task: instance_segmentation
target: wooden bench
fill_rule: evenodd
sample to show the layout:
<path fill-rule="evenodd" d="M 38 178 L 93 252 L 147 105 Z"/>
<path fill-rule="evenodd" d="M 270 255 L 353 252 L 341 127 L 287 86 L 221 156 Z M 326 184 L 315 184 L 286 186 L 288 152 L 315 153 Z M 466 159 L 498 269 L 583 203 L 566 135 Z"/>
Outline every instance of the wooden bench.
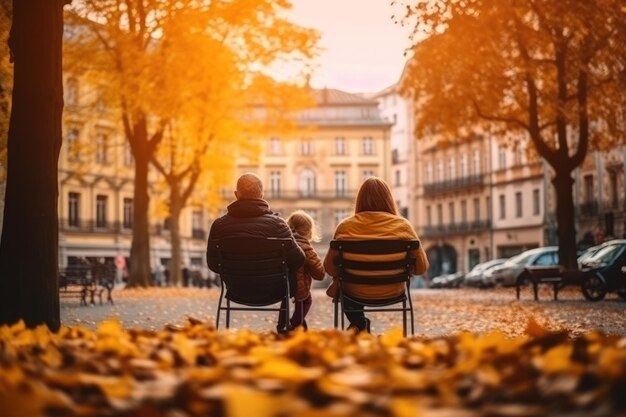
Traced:
<path fill-rule="evenodd" d="M 112 291 L 114 287 L 114 276 L 108 276 L 111 274 L 105 273 L 97 266 L 95 268 L 91 265 L 72 265 L 65 268 L 60 269 L 58 277 L 59 281 L 59 296 L 80 296 L 80 306 L 90 304 L 95 306 L 95 297 L 98 296 L 100 305 L 103 305 L 103 296 L 106 291 L 107 300 L 110 304 L 114 304 L 112 296 Z"/>
<path fill-rule="evenodd" d="M 562 267 L 558 266 L 538 267 L 532 266 L 534 267 L 527 267 L 518 278 L 516 282 L 516 297 L 519 301 L 520 297 L 521 287 L 529 283 L 532 285 L 534 296 L 534 300 L 538 302 L 538 290 L 539 284 L 548 284 L 552 286 L 554 300 L 558 300 L 558 292 L 565 286 L 566 282 L 565 283 Z"/>

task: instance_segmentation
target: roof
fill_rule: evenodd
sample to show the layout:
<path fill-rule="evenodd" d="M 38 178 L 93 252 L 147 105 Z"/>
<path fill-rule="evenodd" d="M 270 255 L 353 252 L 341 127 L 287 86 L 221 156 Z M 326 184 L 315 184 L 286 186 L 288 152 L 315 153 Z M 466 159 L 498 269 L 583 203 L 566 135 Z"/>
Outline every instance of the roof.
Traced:
<path fill-rule="evenodd" d="M 335 89 L 327 88 L 321 89 L 313 89 L 312 92 L 317 105 L 337 105 L 341 106 L 350 105 L 377 105 L 377 101 L 372 99 L 366 98 L 360 95 L 350 93 Z"/>

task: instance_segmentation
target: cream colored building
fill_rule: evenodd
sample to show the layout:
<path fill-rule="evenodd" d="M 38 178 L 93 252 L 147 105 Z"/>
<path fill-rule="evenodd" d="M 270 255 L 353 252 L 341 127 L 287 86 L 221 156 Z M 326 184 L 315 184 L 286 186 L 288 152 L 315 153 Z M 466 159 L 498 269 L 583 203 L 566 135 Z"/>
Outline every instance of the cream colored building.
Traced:
<path fill-rule="evenodd" d="M 300 129 L 287 137 L 276 135 L 258 139 L 261 150 L 259 158 L 240 158 L 237 164 L 238 173 L 255 172 L 264 180 L 265 197 L 270 203 L 271 208 L 285 217 L 298 208 L 309 213 L 321 227 L 322 242 L 317 245 L 319 252 L 324 253 L 338 223 L 353 212 L 356 193 L 363 180 L 371 176 L 379 176 L 389 181 L 391 157 L 389 136 L 391 123 L 382 119 L 375 100 L 333 89 L 312 90 L 317 106 L 298 113 L 297 119 Z M 226 196 L 232 196 L 232 190 L 226 190 Z"/>
<path fill-rule="evenodd" d="M 65 110 L 63 116 L 63 143 L 59 159 L 59 265 L 64 266 L 80 257 L 113 258 L 119 253 L 129 257 L 132 234 L 134 161 L 129 146 L 122 133 L 116 109 L 100 97 L 97 90 L 69 75 L 65 80 Z M 205 266 L 206 235 L 209 220 L 204 206 L 188 207 L 181 217 L 183 260 L 185 265 Z M 155 189 L 151 188 L 150 231 L 151 235 L 151 263 L 154 268 L 159 263 L 167 265 L 171 255 L 167 220 L 155 210 Z M 151 172 L 150 180 L 152 188 L 157 179 L 155 172 Z"/>
<path fill-rule="evenodd" d="M 512 137 L 504 141 L 493 138 L 490 153 L 490 158 L 492 162 L 492 169 L 490 173 L 493 235 L 492 248 L 493 256 L 497 258 L 507 258 L 526 250 L 548 244 L 547 228 L 550 224 L 546 220 L 553 211 L 553 207 L 550 203 L 550 198 L 548 177 L 544 162 L 539 157 L 529 160 L 526 149 L 529 145 L 529 139 Z"/>

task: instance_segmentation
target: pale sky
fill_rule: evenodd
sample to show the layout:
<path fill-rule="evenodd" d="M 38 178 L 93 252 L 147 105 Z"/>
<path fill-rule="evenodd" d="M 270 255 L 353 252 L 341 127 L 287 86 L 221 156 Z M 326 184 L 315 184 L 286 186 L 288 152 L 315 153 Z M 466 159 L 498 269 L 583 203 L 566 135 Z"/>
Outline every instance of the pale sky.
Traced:
<path fill-rule="evenodd" d="M 391 16 L 402 12 L 398 5 L 391 6 L 391 0 L 291 0 L 293 7 L 288 16 L 293 22 L 303 26 L 317 29 L 321 34 L 320 46 L 323 50 L 317 61 L 310 84 L 316 88 L 335 88 L 350 92 L 361 92 L 370 93 L 379 91 L 398 81 L 405 63 L 404 50 L 410 45 L 408 28 L 393 23 Z"/>

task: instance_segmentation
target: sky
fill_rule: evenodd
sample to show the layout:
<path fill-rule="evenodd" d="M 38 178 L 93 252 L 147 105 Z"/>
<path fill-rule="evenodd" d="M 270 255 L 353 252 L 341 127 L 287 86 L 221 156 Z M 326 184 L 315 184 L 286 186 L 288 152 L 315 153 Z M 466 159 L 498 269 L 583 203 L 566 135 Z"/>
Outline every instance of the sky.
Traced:
<path fill-rule="evenodd" d="M 311 85 L 315 88 L 335 88 L 350 92 L 370 93 L 377 92 L 397 82 L 402 72 L 406 59 L 403 54 L 406 48 L 410 46 L 409 37 L 410 29 L 393 23 L 392 15 L 402 13 L 399 6 L 391 6 L 391 0 L 290 0 L 294 7 L 287 15 L 293 22 L 303 26 L 317 29 L 321 34 L 320 46 L 323 50 L 317 60 L 311 80 Z"/>

